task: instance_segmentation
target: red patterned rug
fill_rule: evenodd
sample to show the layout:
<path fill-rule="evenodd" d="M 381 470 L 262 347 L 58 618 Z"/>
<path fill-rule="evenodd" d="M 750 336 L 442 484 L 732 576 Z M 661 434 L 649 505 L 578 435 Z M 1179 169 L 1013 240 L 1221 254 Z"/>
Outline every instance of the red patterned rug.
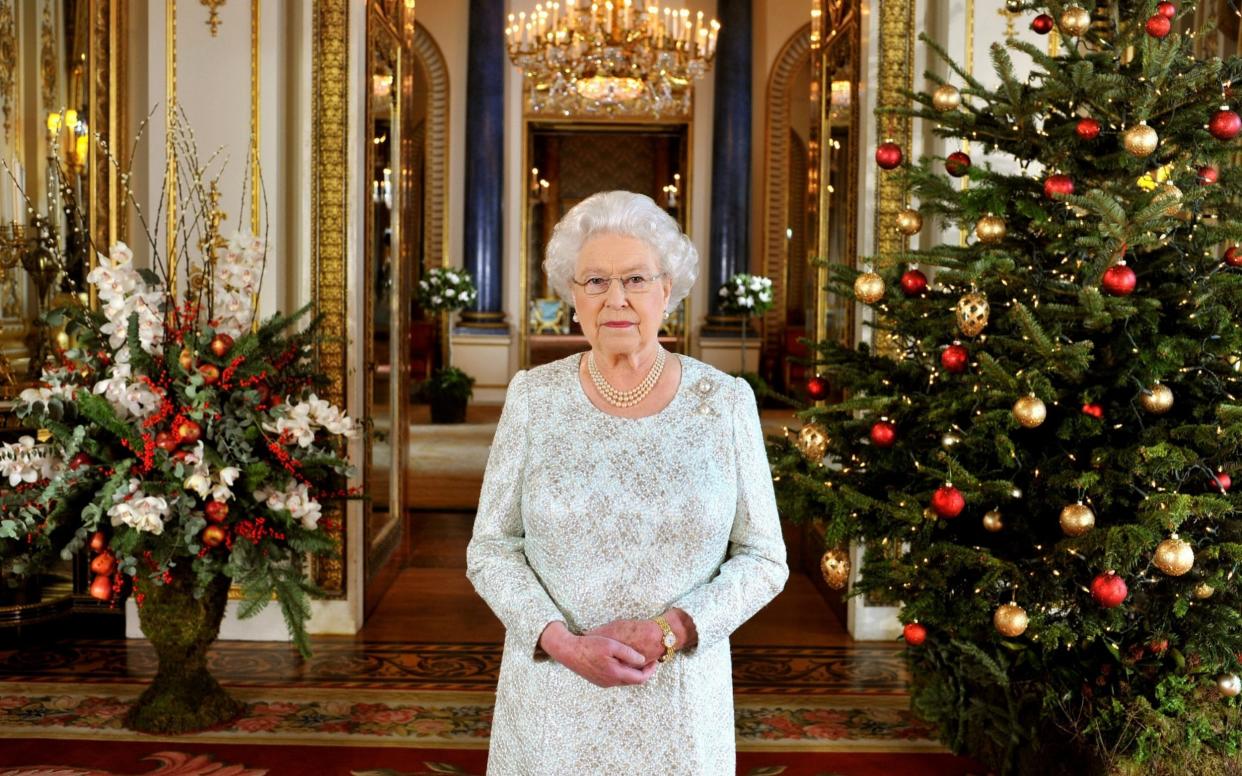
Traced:
<path fill-rule="evenodd" d="M 336 746 L 312 746 L 219 744 L 198 746 L 189 743 L 60 741 L 50 742 L 43 739 L 8 739 L 0 747 L 0 776 L 308 776 L 484 776 L 487 752 L 473 749 L 413 749 Z M 770 752 L 743 752 L 738 757 L 738 776 L 893 776 L 909 774 L 923 776 L 983 776 L 983 771 L 968 761 L 945 754 L 891 754 Z"/>

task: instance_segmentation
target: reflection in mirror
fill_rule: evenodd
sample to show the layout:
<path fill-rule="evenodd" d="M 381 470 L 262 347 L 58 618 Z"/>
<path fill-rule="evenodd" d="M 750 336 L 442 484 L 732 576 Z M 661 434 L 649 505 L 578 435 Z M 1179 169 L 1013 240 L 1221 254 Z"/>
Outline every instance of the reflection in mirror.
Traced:
<path fill-rule="evenodd" d="M 91 28 L 89 0 L 35 3 L 0 0 L 0 209 L 0 395 L 14 392 L 17 382 L 38 379 L 44 355 L 51 353 L 53 333 L 37 321 L 39 313 L 56 303 L 58 295 L 82 289 L 91 257 L 86 225 L 95 221 L 90 211 L 103 205 L 91 197 L 90 161 L 93 120 L 88 79 Z M 82 220 L 70 224 L 66 212 L 75 201 Z"/>
<path fill-rule="evenodd" d="M 368 582 L 379 572 L 396 548 L 400 525 L 397 491 L 399 480 L 393 471 L 398 462 L 394 442 L 402 437 L 395 425 L 401 384 L 393 370 L 400 361 L 394 336 L 400 330 L 396 309 L 399 276 L 401 191 L 400 173 L 401 127 L 400 96 L 402 88 L 399 43 L 385 23 L 372 16 L 368 26 L 367 81 L 367 169 L 370 176 L 369 193 L 365 219 L 367 284 L 366 305 L 367 352 L 366 357 L 367 415 L 372 425 L 366 456 L 367 505 L 365 527 Z"/>

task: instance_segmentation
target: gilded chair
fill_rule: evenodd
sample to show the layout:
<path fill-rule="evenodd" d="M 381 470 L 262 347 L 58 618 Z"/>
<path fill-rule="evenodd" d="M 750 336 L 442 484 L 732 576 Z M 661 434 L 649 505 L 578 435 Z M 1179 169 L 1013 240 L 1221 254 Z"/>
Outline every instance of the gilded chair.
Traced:
<path fill-rule="evenodd" d="M 530 301 L 530 331 L 534 334 L 567 334 L 569 329 L 568 324 L 567 306 L 560 298 L 538 298 Z"/>

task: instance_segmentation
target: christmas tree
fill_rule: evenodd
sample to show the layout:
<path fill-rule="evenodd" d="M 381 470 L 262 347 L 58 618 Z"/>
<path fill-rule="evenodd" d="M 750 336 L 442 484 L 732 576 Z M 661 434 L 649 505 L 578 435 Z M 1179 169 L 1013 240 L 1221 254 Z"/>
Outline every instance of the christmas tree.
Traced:
<path fill-rule="evenodd" d="M 915 235 L 926 217 L 954 230 L 942 245 L 874 259 L 875 272 L 834 267 L 830 289 L 868 305 L 872 345 L 820 344 L 809 393 L 819 399 L 829 385 L 845 390 L 845 401 L 805 409 L 803 430 L 771 446 L 779 498 L 788 518 L 823 521 L 830 552 L 824 569 L 839 572 L 841 546 L 861 540 L 869 550 L 855 591 L 901 603 L 917 712 L 939 726 L 945 742 L 1007 773 L 1231 773 L 1242 744 L 1238 675 L 1242 658 L 1242 521 L 1231 485 L 1242 441 L 1242 328 L 1242 172 L 1229 161 L 1239 152 L 1236 84 L 1242 85 L 1242 61 L 1195 58 L 1192 33 L 1179 34 L 1194 4 L 1111 0 L 1085 8 L 1057 2 L 1012 2 L 1041 34 L 1059 26 L 1064 45 L 1057 57 L 1020 40 L 991 51 L 999 85 L 988 89 L 927 40 L 949 67 L 950 78 L 928 74 L 935 91 L 914 94 L 911 115 L 1007 164 L 979 164 L 963 152 L 902 164 L 903 149 L 888 141 L 876 148 L 880 174 L 902 176 L 913 206 L 887 227 Z M 1015 50 L 1031 60 L 1030 76 L 1014 65 Z"/>

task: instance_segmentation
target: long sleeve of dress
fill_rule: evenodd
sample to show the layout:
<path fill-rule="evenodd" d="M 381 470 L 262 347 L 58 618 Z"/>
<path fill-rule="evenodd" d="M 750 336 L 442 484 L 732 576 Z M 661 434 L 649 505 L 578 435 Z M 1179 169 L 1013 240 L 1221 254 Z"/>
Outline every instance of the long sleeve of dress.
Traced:
<path fill-rule="evenodd" d="M 467 576 L 477 591 L 528 655 L 534 655 L 542 632 L 550 622 L 565 621 L 565 616 L 553 601 L 527 560 L 524 549 L 525 530 L 521 506 L 524 473 L 528 452 L 529 405 L 526 393 L 526 371 L 518 371 L 509 385 L 506 400 L 489 455 L 472 536 L 467 549 Z"/>
<path fill-rule="evenodd" d="M 737 378 L 733 386 L 733 441 L 736 456 L 737 506 L 730 537 L 728 557 L 712 580 L 696 588 L 672 604 L 690 614 L 699 638 L 695 650 L 705 649 L 729 635 L 777 595 L 785 586 L 789 573 L 770 469 L 753 391 L 743 379 Z"/>

